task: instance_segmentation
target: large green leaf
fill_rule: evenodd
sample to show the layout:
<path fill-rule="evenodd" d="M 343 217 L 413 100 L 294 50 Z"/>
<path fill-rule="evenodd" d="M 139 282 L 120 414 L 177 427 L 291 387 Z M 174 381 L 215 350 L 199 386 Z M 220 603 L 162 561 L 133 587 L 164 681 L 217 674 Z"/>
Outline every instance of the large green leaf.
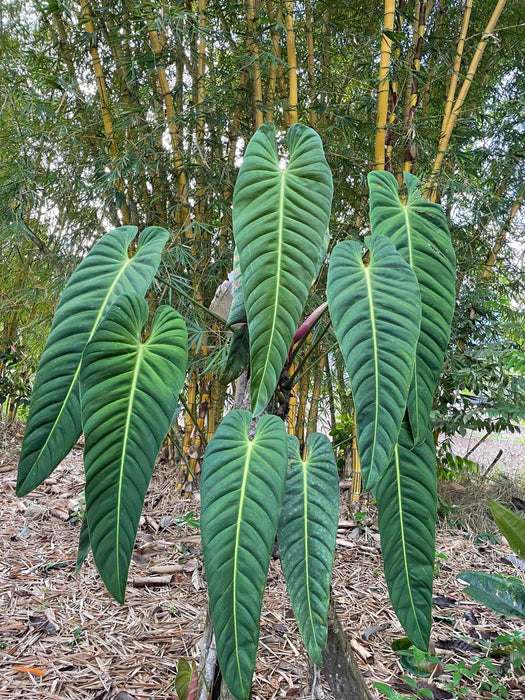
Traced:
<path fill-rule="evenodd" d="M 357 439 L 365 488 L 371 490 L 390 462 L 405 410 L 408 392 L 412 375 L 421 314 L 421 304 L 418 286 L 414 273 L 390 241 L 383 236 L 370 236 L 364 240 L 370 252 L 368 266 L 364 263 L 361 242 L 347 241 L 337 244 L 331 256 L 328 274 L 327 295 L 331 319 L 350 378 L 356 413 Z"/>
<path fill-rule="evenodd" d="M 519 580 L 511 578 L 504 578 L 498 575 L 479 572 L 467 571 L 459 574 L 457 578 L 469 584 L 462 592 L 490 609 L 505 615 L 514 616 L 525 618 L 525 587 Z"/>
<path fill-rule="evenodd" d="M 326 436 L 316 433 L 309 436 L 305 460 L 301 458 L 298 438 L 288 435 L 288 469 L 284 502 L 279 523 L 278 538 L 282 566 L 293 609 L 308 653 L 316 664 L 322 665 L 322 653 L 326 645 L 327 635 L 327 618 L 330 595 L 330 586 L 339 514 L 339 483 L 337 467 L 331 443 Z"/>
<path fill-rule="evenodd" d="M 378 509 L 378 520 L 385 574 L 391 602 L 398 617 L 412 643 L 425 651 L 428 647 L 432 616 L 432 595 L 435 542 L 435 523 L 437 508 L 437 488 L 435 451 L 432 433 L 429 429 L 426 441 L 414 447 L 408 424 L 404 421 L 391 464 L 376 486 L 375 493 Z"/>
<path fill-rule="evenodd" d="M 39 485 L 71 450 L 81 433 L 81 418 L 78 380 L 84 348 L 107 310 L 119 294 L 133 291 L 143 296 L 148 288 L 160 262 L 161 253 L 169 235 L 165 229 L 150 227 L 144 230 L 139 237 L 136 253 L 130 258 L 127 250 L 137 231 L 137 227 L 125 226 L 106 233 L 94 246 L 72 275 L 61 296 L 35 379 L 30 409 L 19 462 L 17 494 L 23 496 Z"/>
<path fill-rule="evenodd" d="M 455 303 L 455 254 L 452 246 L 445 215 L 441 206 L 421 196 L 417 189 L 418 179 L 409 173 L 404 174 L 409 196 L 405 204 L 399 197 L 397 181 L 393 174 L 385 171 L 374 171 L 368 175 L 370 194 L 370 212 L 372 233 L 384 235 L 391 239 L 406 260 L 413 267 L 420 286 L 422 305 L 421 331 L 417 347 L 415 371 L 408 398 L 409 422 L 415 441 L 420 442 L 424 440 L 427 433 L 432 402 L 450 335 L 450 329 Z"/>
<path fill-rule="evenodd" d="M 78 574 L 82 567 L 91 549 L 89 537 L 89 531 L 88 522 L 85 511 L 84 512 L 82 518 L 81 528 L 79 536 L 79 542 L 78 546 L 75 570 L 75 574 Z"/>
<path fill-rule="evenodd" d="M 265 415 L 259 420 L 255 436 L 250 440 L 251 414 L 246 410 L 232 410 L 226 415 L 209 444 L 204 457 L 201 487 L 201 523 L 205 568 L 208 584 L 211 614 L 216 638 L 218 658 L 223 676 L 230 690 L 238 700 L 248 699 L 254 668 L 259 635 L 259 623 L 264 587 L 284 493 L 287 464 L 286 432 L 283 421 L 275 416 Z"/>
<path fill-rule="evenodd" d="M 488 503 L 493 516 L 496 523 L 512 549 L 520 557 L 525 557 L 525 520 L 515 513 L 493 500 L 489 500 Z"/>
<path fill-rule="evenodd" d="M 331 172 L 326 162 L 320 138 L 311 128 L 297 124 L 289 130 L 287 140 L 291 159 L 286 169 L 280 167 L 273 123 L 265 123 L 255 134 L 249 142 L 236 183 L 233 198 L 233 231 L 239 254 L 244 298 L 250 335 L 251 377 L 251 394 L 253 414 L 258 414 L 266 407 L 276 387 L 316 271 L 329 220 L 333 188 Z"/>
<path fill-rule="evenodd" d="M 85 436 L 86 510 L 89 526 L 89 537 L 96 565 L 110 593 L 121 603 L 124 599 L 128 570 L 143 502 L 159 448 L 172 423 L 176 411 L 178 395 L 183 385 L 187 362 L 187 334 L 184 322 L 176 311 L 166 306 L 160 307 L 155 315 L 149 337 L 141 343 L 140 335 L 149 315 L 147 301 L 136 295 L 123 295 L 118 298 L 101 323 L 86 348 L 80 376 L 83 424 Z"/>

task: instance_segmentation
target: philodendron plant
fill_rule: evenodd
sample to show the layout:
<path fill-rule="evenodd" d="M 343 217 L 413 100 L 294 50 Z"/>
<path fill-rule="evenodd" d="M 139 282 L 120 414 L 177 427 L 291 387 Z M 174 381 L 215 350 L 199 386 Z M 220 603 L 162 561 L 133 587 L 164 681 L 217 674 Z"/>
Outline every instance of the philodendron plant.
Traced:
<path fill-rule="evenodd" d="M 242 335 L 249 348 L 251 410 L 233 410 L 227 413 L 206 450 L 201 481 L 203 551 L 213 625 L 223 678 L 237 700 L 248 698 L 255 664 L 262 600 L 273 543 L 277 535 L 287 588 L 306 649 L 314 662 L 320 664 L 327 637 L 327 616 L 338 519 L 338 473 L 330 442 L 324 434 L 310 434 L 304 455 L 296 438 L 288 435 L 282 418 L 267 412 L 301 320 L 312 283 L 325 261 L 333 182 L 319 136 L 307 126 L 295 125 L 288 132 L 288 166 L 281 168 L 273 123 L 266 123 L 252 137 L 238 175 L 233 202 L 233 229 L 239 264 L 234 301 L 236 321 L 246 321 Z M 411 641 L 422 650 L 429 646 L 436 504 L 435 452 L 429 417 L 448 339 L 454 304 L 455 258 L 442 209 L 419 195 L 417 178 L 405 174 L 406 196 L 401 199 L 395 177 L 385 171 L 369 174 L 371 236 L 337 243 L 329 259 L 327 294 L 330 316 L 350 380 L 356 410 L 357 438 L 365 487 L 377 497 L 384 568 L 392 604 Z M 86 511 L 81 534 L 81 553 L 91 547 L 98 570 L 109 592 L 122 603 L 141 509 L 159 447 L 175 416 L 178 396 L 187 374 L 187 336 L 184 321 L 172 307 L 159 307 L 147 333 L 148 307 L 144 297 L 157 269 L 168 232 L 155 226 L 142 231 L 132 257 L 128 251 L 137 230 L 127 225 L 104 235 L 75 270 L 61 297 L 36 377 L 19 467 L 17 492 L 21 497 L 43 482 L 85 432 Z"/>

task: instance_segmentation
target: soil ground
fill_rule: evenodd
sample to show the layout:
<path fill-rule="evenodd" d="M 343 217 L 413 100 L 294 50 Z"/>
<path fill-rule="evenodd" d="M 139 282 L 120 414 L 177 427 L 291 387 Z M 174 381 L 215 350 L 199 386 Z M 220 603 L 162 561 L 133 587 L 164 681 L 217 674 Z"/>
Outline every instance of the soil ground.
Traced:
<path fill-rule="evenodd" d="M 174 679 L 180 658 L 197 659 L 205 620 L 206 596 L 199 531 L 186 521 L 199 516 L 198 496 L 185 500 L 176 493 L 172 467 L 158 465 L 147 496 L 131 568 L 125 606 L 115 603 L 104 590 L 90 556 L 79 574 L 75 576 L 75 561 L 80 525 L 77 515 L 82 500 L 82 452 L 76 448 L 42 487 L 24 499 L 15 498 L 16 458 L 20 435 L 5 435 L 0 463 L 0 697 L 32 699 L 57 698 L 103 700 L 160 700 L 175 698 Z M 512 575 L 525 582 L 525 571 L 503 558 L 512 553 L 505 543 L 494 543 L 475 532 L 452 528 L 442 522 L 438 527 L 434 619 L 432 643 L 440 661 L 430 679 L 422 680 L 436 698 L 452 698 L 453 671 L 447 665 L 473 664 L 474 659 L 487 657 L 491 639 L 524 628 L 520 621 L 502 618 L 465 596 L 456 574 L 468 569 Z M 373 684 L 377 680 L 410 695 L 399 659 L 391 650 L 391 641 L 404 635 L 390 605 L 381 566 L 377 529 L 370 509 L 365 526 L 341 529 L 334 568 L 333 591 L 340 617 L 372 691 L 379 698 Z M 260 647 L 253 690 L 253 700 L 307 697 L 308 678 L 306 658 L 291 611 L 278 561 L 272 561 L 263 607 Z M 461 682 L 466 698 L 503 697 L 504 691 L 488 692 L 481 686 L 493 672 L 484 670 Z M 180 565 L 168 585 L 141 587 L 139 577 L 155 575 L 155 566 Z M 525 698 L 525 679 L 509 671 L 501 682 L 509 698 Z M 353 521 L 348 504 L 342 501 L 340 520 Z M 520 448 L 517 459 L 525 457 Z"/>

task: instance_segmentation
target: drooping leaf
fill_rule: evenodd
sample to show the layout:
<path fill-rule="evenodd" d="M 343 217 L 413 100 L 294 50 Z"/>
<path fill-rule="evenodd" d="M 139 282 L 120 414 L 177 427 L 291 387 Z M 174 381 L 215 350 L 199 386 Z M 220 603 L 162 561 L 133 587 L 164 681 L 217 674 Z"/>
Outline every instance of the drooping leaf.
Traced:
<path fill-rule="evenodd" d="M 91 549 L 89 537 L 89 530 L 88 523 L 85 511 L 84 512 L 81 525 L 75 570 L 75 574 L 78 574 L 82 567 Z"/>
<path fill-rule="evenodd" d="M 218 658 L 223 676 L 230 690 L 238 700 L 248 698 L 254 669 L 259 633 L 259 623 L 264 587 L 284 493 L 287 463 L 286 433 L 283 421 L 275 416 L 265 415 L 260 419 L 253 440 L 249 436 L 251 416 L 247 410 L 232 410 L 226 415 L 209 444 L 204 457 L 201 487 L 201 525 L 205 568 L 208 584 L 211 614 L 216 637 Z"/>
<path fill-rule="evenodd" d="M 432 596 L 435 543 L 435 522 L 437 510 L 437 488 L 435 451 L 432 433 L 429 429 L 425 443 L 414 446 L 408 425 L 405 421 L 402 426 L 391 464 L 377 484 L 374 493 L 377 499 L 379 527 L 384 568 L 390 599 L 398 618 L 411 642 L 420 649 L 427 650 L 432 619 Z"/>
<path fill-rule="evenodd" d="M 504 578 L 497 575 L 480 572 L 467 571 L 459 574 L 457 578 L 469 584 L 462 592 L 488 608 L 505 615 L 514 616 L 525 618 L 525 587 L 519 580 L 511 578 Z"/>
<path fill-rule="evenodd" d="M 233 230 L 241 264 L 242 284 L 250 337 L 252 414 L 257 415 L 266 407 L 275 389 L 303 310 L 315 274 L 329 219 L 333 189 L 331 172 L 326 162 L 320 138 L 311 128 L 299 124 L 293 125 L 286 136 L 291 158 L 286 169 L 280 167 L 273 123 L 265 123 L 255 134 L 249 142 L 236 183 L 233 198 Z"/>
<path fill-rule="evenodd" d="M 489 500 L 488 503 L 495 521 L 513 551 L 520 557 L 525 558 L 525 520 L 515 513 L 494 500 Z"/>
<path fill-rule="evenodd" d="M 133 226 L 125 226 L 106 233 L 94 246 L 72 275 L 61 296 L 35 379 L 30 409 L 20 457 L 17 486 L 17 495 L 23 496 L 39 485 L 65 457 L 78 439 L 81 432 L 81 418 L 78 380 L 84 348 L 108 309 L 120 293 L 134 292 L 140 295 L 145 294 L 158 267 L 162 250 L 169 236 L 167 230 L 157 227 L 149 227 L 142 232 L 139 238 L 136 253 L 130 258 L 127 250 L 138 229 Z"/>
<path fill-rule="evenodd" d="M 288 435 L 288 469 L 284 501 L 279 524 L 278 537 L 282 566 L 289 595 L 305 646 L 312 660 L 322 666 L 322 654 L 327 638 L 327 618 L 330 595 L 330 586 L 339 514 L 339 483 L 337 467 L 331 443 L 326 436 L 316 433 L 309 436 L 306 459 L 301 458 L 298 438 Z"/>
<path fill-rule="evenodd" d="M 328 272 L 327 295 L 331 319 L 350 378 L 356 413 L 357 439 L 365 488 L 371 490 L 390 462 L 405 410 L 408 392 L 412 375 L 421 314 L 421 305 L 417 281 L 412 270 L 389 240 L 381 236 L 370 236 L 364 240 L 370 252 L 369 265 L 364 264 L 361 243 L 354 241 L 339 242 L 332 253 Z"/>
<path fill-rule="evenodd" d="M 416 356 L 416 367 L 408 398 L 409 421 L 415 442 L 422 442 L 427 433 L 432 402 L 450 335 L 450 327 L 455 304 L 455 255 L 452 245 L 445 215 L 441 206 L 421 196 L 417 189 L 418 179 L 413 175 L 405 173 L 408 196 L 406 204 L 400 199 L 396 177 L 387 171 L 373 171 L 368 176 L 370 195 L 370 213 L 372 232 L 389 237 L 405 259 L 413 268 L 419 283 L 422 302 L 422 321 Z"/>
<path fill-rule="evenodd" d="M 227 323 L 228 327 L 238 323 L 246 324 L 247 320 L 241 276 L 241 272 L 239 256 L 237 247 L 235 246 L 233 258 L 233 270 L 232 274 L 233 278 L 232 285 L 232 302 L 230 312 L 228 318 Z"/>
<path fill-rule="evenodd" d="M 137 295 L 122 295 L 114 303 L 86 348 L 80 377 L 83 421 L 85 437 L 86 509 L 89 525 L 89 535 L 95 563 L 108 590 L 121 603 L 124 599 L 128 570 L 143 502 L 159 448 L 172 423 L 176 411 L 178 395 L 183 385 L 187 362 L 187 334 L 184 322 L 176 311 L 166 305 L 157 309 L 148 338 L 141 343 L 140 335 L 149 315 L 148 303 Z"/>
<path fill-rule="evenodd" d="M 231 340 L 227 359 L 221 377 L 221 381 L 226 384 L 235 381 L 242 371 L 247 367 L 249 359 L 249 341 L 248 328 L 246 324 L 243 324 L 234 330 Z"/>

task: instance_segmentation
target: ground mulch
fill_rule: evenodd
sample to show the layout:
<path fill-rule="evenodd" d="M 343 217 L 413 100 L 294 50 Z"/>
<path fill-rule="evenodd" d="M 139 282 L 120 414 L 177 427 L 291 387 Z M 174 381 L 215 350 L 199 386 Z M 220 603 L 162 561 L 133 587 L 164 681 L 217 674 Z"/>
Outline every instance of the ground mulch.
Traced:
<path fill-rule="evenodd" d="M 16 457 L 20 435 L 5 437 L 0 460 L 0 697 L 32 699 L 56 698 L 104 700 L 157 700 L 175 698 L 174 679 L 180 658 L 197 659 L 205 621 L 206 595 L 199 530 L 186 522 L 199 515 L 198 493 L 185 500 L 177 492 L 171 466 L 158 464 L 148 492 L 131 568 L 125 606 L 115 603 L 103 588 L 90 556 L 79 574 L 75 576 L 75 562 L 80 525 L 83 479 L 81 449 L 75 449 L 51 477 L 31 495 L 21 500 L 15 497 Z M 379 541 L 373 510 L 369 510 L 367 520 L 356 527 L 348 505 L 343 500 L 332 590 L 346 632 L 373 693 L 379 697 L 372 683 L 379 680 L 409 695 L 398 656 L 391 651 L 391 641 L 404 635 L 390 605 L 381 568 Z M 455 575 L 465 569 L 510 574 L 525 581 L 524 571 L 503 558 L 511 553 L 506 545 L 474 540 L 475 533 L 452 530 L 442 522 L 437 533 L 438 571 L 435 586 L 435 622 L 431 641 L 440 660 L 431 678 L 422 680 L 438 698 L 454 697 L 445 689 L 453 676 L 443 666 L 471 661 L 488 653 L 480 645 L 503 633 L 523 628 L 519 621 L 494 614 L 465 596 Z M 308 676 L 306 659 L 285 589 L 278 560 L 271 563 L 262 614 L 260 648 L 253 690 L 253 700 L 307 697 Z M 503 681 L 510 698 L 525 698 L 525 680 L 508 673 Z M 465 681 L 466 698 L 492 697 L 480 689 L 480 673 L 474 681 Z M 141 586 L 141 579 L 159 576 L 169 584 Z"/>

